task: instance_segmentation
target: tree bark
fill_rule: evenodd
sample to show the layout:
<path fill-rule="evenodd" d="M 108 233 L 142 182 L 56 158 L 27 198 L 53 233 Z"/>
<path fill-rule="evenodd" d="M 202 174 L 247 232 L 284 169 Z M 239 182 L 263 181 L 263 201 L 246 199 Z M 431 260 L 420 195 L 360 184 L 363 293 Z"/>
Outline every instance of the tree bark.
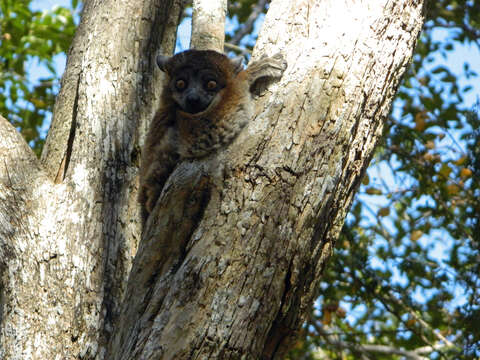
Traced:
<path fill-rule="evenodd" d="M 354 194 L 363 175 L 390 108 L 396 89 L 410 59 L 423 21 L 423 1 L 370 2 L 306 1 L 272 1 L 253 57 L 282 51 L 289 65 L 280 83 L 273 86 L 257 101 L 257 115 L 231 147 L 204 160 L 181 163 L 168 181 L 144 232 L 133 266 L 119 323 L 111 351 L 119 359 L 279 359 L 288 348 L 316 296 L 322 270 L 331 253 Z"/>
<path fill-rule="evenodd" d="M 193 0 L 192 30 L 190 47 L 199 50 L 215 50 L 223 53 L 225 36 L 225 21 L 227 9 L 227 0 Z"/>
<path fill-rule="evenodd" d="M 423 0 L 386 1 L 278 0 L 272 2 L 252 57 L 281 52 L 289 63 L 283 78 L 256 99 L 256 116 L 229 148 L 204 160 L 181 163 L 169 179 L 140 239 L 139 216 L 136 201 L 138 156 L 147 126 L 158 104 L 159 72 L 154 72 L 156 51 L 172 52 L 176 27 L 182 8 L 182 1 L 137 0 L 133 1 L 93 0 L 86 2 L 79 30 L 75 36 L 43 156 L 39 162 L 12 127 L 0 118 L 0 359 L 279 359 L 290 344 L 316 294 L 321 275 L 390 108 L 395 91 L 409 61 L 423 21 Z"/>
<path fill-rule="evenodd" d="M 148 122 L 158 103 L 160 80 L 155 69 L 155 55 L 160 47 L 167 53 L 173 52 L 176 30 L 182 9 L 182 1 L 134 1 L 92 0 L 85 3 L 83 15 L 70 52 L 66 71 L 41 161 L 36 159 L 24 141 L 4 119 L 0 120 L 0 292 L 1 306 L 0 359 L 102 359 L 118 313 L 123 291 L 140 236 L 136 198 L 139 143 L 145 134 Z"/>

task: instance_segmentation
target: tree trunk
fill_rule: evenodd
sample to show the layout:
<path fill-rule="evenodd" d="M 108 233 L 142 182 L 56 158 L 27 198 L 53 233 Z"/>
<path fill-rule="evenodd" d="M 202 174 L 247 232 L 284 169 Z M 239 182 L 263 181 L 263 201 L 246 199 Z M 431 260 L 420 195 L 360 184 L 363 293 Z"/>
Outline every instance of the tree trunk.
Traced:
<path fill-rule="evenodd" d="M 422 21 L 422 3 L 370 3 L 323 1 L 278 1 L 272 3 L 254 54 L 282 52 L 286 57 L 289 66 L 280 83 L 271 87 L 268 94 L 257 101 L 257 116 L 229 149 L 209 159 L 181 164 L 171 177 L 153 214 L 154 220 L 148 223 L 131 273 L 124 306 L 113 349 L 118 359 L 180 359 L 279 358 L 302 323 L 304 315 L 315 298 L 321 272 L 326 263 L 388 113 L 395 90 L 410 58 Z"/>
<path fill-rule="evenodd" d="M 191 36 L 190 48 L 194 48 L 198 50 L 203 50 L 208 49 L 223 52 L 225 36 L 225 20 L 227 9 L 227 0 L 218 0 L 214 1 L 210 0 L 193 0 L 193 5 L 192 26 L 193 30 Z"/>
<path fill-rule="evenodd" d="M 71 49 L 52 123 L 41 160 L 37 160 L 24 141 L 4 119 L 0 120 L 0 236 L 1 310 L 0 359 L 102 359 L 119 310 L 121 298 L 140 236 L 136 197 L 139 144 L 158 101 L 159 79 L 154 77 L 156 51 L 161 47 L 167 52 L 173 52 L 177 23 L 183 9 L 179 0 L 157 2 L 139 0 L 122 2 L 111 0 L 92 0 L 86 2 L 82 18 Z"/>
<path fill-rule="evenodd" d="M 253 55 L 282 53 L 289 64 L 283 78 L 256 99 L 256 115 L 229 148 L 204 160 L 180 163 L 169 179 L 139 241 L 139 217 L 136 200 L 139 147 L 158 101 L 159 72 L 154 70 L 154 57 L 160 47 L 165 54 L 171 52 L 183 1 L 136 1 L 87 0 L 81 23 L 74 41 L 41 162 L 37 161 L 25 142 L 5 120 L 0 119 L 0 305 L 0 359 L 279 359 L 301 325 L 306 312 L 314 300 L 321 275 L 390 108 L 395 91 L 409 61 L 423 21 L 423 1 L 282 0 L 272 1 Z"/>

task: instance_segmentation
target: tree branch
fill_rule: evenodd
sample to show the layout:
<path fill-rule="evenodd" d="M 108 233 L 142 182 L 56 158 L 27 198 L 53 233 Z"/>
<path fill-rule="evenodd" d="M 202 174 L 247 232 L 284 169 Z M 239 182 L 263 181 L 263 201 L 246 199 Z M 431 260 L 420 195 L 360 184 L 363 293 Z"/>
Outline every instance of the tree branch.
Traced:
<path fill-rule="evenodd" d="M 248 49 L 229 43 L 225 43 L 224 46 L 225 49 L 231 50 L 244 55 L 251 55 L 252 52 Z"/>
<path fill-rule="evenodd" d="M 346 342 L 336 339 L 332 339 L 332 336 L 325 331 L 321 325 L 316 322 L 312 322 L 312 324 L 319 335 L 329 344 L 342 349 L 348 349 L 354 352 L 359 352 L 364 355 L 368 358 L 367 354 L 372 353 L 384 354 L 393 355 L 399 355 L 404 356 L 408 359 L 415 360 L 426 360 L 427 358 L 419 355 L 417 351 L 412 351 L 391 347 L 393 346 L 370 344 L 358 344 L 354 343 Z M 423 351 L 425 348 L 419 348 Z"/>
<path fill-rule="evenodd" d="M 6 119 L 0 116 L 0 225 L 0 247 L 3 247 L 2 242 L 10 238 L 10 235 L 16 231 L 12 226 L 19 226 L 21 219 L 24 215 L 20 210 L 28 199 L 33 190 L 39 183 L 37 180 L 42 177 L 39 162 L 35 155 L 24 139 Z M 5 259 L 1 255 L 0 259 Z"/>
<path fill-rule="evenodd" d="M 225 36 L 225 22 L 227 7 L 227 0 L 193 0 L 192 29 L 190 47 L 201 50 L 209 49 L 223 52 Z"/>
<path fill-rule="evenodd" d="M 449 347 L 455 347 L 455 344 L 454 344 L 442 335 L 441 333 L 434 329 L 427 323 L 415 313 L 415 311 L 399 300 L 390 292 L 387 295 L 390 300 L 391 301 L 408 312 L 413 319 L 417 322 L 423 327 L 432 333 L 438 340 L 443 342 Z"/>
<path fill-rule="evenodd" d="M 250 34 L 256 21 L 261 13 L 262 13 L 266 5 L 269 0 L 259 0 L 253 9 L 251 13 L 246 21 L 239 30 L 238 29 L 230 42 L 233 45 L 239 45 L 240 42 L 245 35 Z"/>
<path fill-rule="evenodd" d="M 0 278 L 2 311 L 0 319 L 4 329 L 14 329 L 16 336 L 9 336 L 8 331 L 0 332 L 0 357 L 10 359 L 103 358 L 120 306 L 127 278 L 140 236 L 137 197 L 138 148 L 146 127 L 158 105 L 160 75 L 154 60 L 158 48 L 172 50 L 183 0 L 150 1 L 142 0 L 123 2 L 104 0 L 94 0 L 86 2 L 68 61 L 43 157 L 44 173 L 29 147 L 4 119 L 0 119 L 0 270 L 5 270 Z"/>
<path fill-rule="evenodd" d="M 440 22 L 438 21 L 432 24 L 425 24 L 425 30 L 431 31 L 434 29 L 444 28 L 446 29 L 455 30 L 459 29 L 465 33 L 469 35 L 469 39 L 476 44 L 479 49 L 480 47 L 480 31 L 470 26 L 466 23 Z"/>

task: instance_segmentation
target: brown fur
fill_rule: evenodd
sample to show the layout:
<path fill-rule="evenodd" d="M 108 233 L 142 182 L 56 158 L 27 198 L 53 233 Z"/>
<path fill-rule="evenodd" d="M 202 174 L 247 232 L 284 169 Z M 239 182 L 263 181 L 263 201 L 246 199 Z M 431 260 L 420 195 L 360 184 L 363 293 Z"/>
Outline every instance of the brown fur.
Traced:
<path fill-rule="evenodd" d="M 230 144 L 253 115 L 253 103 L 251 94 L 259 80 L 279 78 L 287 65 L 279 58 L 264 58 L 250 65 L 246 70 L 242 70 L 240 61 L 231 60 L 223 54 L 213 51 L 189 50 L 169 58 L 161 56 L 157 59 L 159 66 L 167 74 L 160 107 L 151 123 L 142 154 L 140 169 L 140 182 L 139 201 L 142 208 L 142 220 L 144 224 L 154 206 L 166 181 L 178 162 L 184 159 L 204 157 Z M 210 69 L 224 87 L 220 89 L 206 109 L 194 114 L 184 111 L 173 99 L 172 94 L 175 90 L 171 81 L 187 67 L 195 70 Z"/>

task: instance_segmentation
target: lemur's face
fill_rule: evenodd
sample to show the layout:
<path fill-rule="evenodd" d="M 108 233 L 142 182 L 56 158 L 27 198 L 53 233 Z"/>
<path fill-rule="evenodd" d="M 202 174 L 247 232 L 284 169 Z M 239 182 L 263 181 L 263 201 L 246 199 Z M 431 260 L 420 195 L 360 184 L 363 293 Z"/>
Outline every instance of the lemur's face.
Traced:
<path fill-rule="evenodd" d="M 224 80 L 215 70 L 207 68 L 199 68 L 187 66 L 176 70 L 170 76 L 170 88 L 172 97 L 182 111 L 193 114 L 206 110 L 216 96 L 225 86 Z"/>
<path fill-rule="evenodd" d="M 206 110 L 215 98 L 219 97 L 221 92 L 227 85 L 229 81 L 233 81 L 236 76 L 242 68 L 241 63 L 238 59 L 231 60 L 223 54 L 209 50 L 190 50 L 177 54 L 172 57 L 158 56 L 157 61 L 159 68 L 167 74 L 169 81 L 168 86 L 172 98 L 178 106 L 180 110 L 192 114 L 196 114 Z"/>

